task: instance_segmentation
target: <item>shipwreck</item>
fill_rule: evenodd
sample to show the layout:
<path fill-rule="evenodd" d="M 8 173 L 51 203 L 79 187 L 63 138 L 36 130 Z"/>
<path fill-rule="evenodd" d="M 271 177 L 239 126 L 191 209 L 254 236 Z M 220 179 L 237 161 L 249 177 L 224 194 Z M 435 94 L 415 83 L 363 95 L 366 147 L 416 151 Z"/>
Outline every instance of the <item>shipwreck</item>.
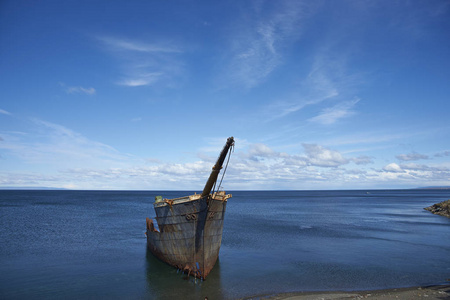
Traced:
<path fill-rule="evenodd" d="M 171 199 L 164 199 L 160 196 L 156 196 L 154 206 L 156 214 L 156 224 L 153 219 L 146 218 L 146 225 L 147 247 L 153 255 L 170 265 L 188 274 L 205 280 L 217 261 L 222 240 L 223 225 L 227 201 L 232 195 L 220 190 L 220 186 L 234 145 L 234 137 L 229 137 L 216 162 L 201 194 L 197 194 Z M 228 161 L 216 190 L 217 179 L 228 154 Z"/>

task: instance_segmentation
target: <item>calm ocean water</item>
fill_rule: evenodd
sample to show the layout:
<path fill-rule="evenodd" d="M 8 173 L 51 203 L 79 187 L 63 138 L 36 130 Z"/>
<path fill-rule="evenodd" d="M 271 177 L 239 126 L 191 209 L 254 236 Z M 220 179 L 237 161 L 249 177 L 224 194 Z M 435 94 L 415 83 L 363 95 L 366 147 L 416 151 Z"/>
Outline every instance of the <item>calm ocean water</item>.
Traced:
<path fill-rule="evenodd" d="M 360 191 L 232 191 L 233 197 L 228 201 L 222 245 L 218 262 L 205 282 L 188 278 L 155 258 L 146 250 L 145 217 L 154 217 L 153 200 L 157 194 L 168 198 L 186 195 L 192 192 L 78 191 L 5 191 L 0 191 L 0 299 L 97 299 L 101 298 L 126 299 L 202 299 L 207 296 L 211 299 L 235 299 L 253 295 L 295 291 L 340 290 L 356 290 L 414 286 L 444 283 L 450 276 L 450 219 L 429 213 L 422 208 L 450 198 L 450 190 L 382 190 Z"/>

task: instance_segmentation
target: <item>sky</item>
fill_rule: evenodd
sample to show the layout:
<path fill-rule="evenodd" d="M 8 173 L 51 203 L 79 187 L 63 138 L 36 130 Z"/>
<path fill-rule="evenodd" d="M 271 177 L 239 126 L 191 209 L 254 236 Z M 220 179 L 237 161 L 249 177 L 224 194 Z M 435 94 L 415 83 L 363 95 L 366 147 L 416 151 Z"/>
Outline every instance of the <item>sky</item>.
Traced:
<path fill-rule="evenodd" d="M 345 189 L 396 189 L 450 185 L 450 1 L 374 1 L 370 0 L 286 1 L 101 1 L 21 1 L 2 0 L 0 4 L 0 188 L 35 188 L 40 187 L 99 190 L 202 190 L 217 157 L 228 137 L 234 136 L 236 142 L 222 186 L 227 190 L 322 190 Z"/>

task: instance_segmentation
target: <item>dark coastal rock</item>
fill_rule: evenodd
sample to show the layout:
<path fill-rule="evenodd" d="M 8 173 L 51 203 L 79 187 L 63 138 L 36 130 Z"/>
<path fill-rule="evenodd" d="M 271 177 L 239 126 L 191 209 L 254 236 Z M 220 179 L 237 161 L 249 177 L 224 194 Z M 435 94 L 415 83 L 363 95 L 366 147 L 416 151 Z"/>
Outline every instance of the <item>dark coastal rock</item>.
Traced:
<path fill-rule="evenodd" d="M 446 201 L 441 202 L 425 208 L 424 209 L 429 211 L 435 214 L 443 216 L 450 218 L 450 200 L 446 200 Z"/>

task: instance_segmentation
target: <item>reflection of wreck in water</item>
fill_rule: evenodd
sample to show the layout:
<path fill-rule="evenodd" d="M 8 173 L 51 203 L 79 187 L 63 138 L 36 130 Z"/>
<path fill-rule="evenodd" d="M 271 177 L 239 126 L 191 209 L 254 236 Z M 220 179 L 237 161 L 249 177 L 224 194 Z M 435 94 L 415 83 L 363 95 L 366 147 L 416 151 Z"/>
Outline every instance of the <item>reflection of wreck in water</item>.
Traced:
<path fill-rule="evenodd" d="M 173 199 L 164 199 L 160 196 L 156 197 L 154 205 L 156 215 L 157 229 L 152 219 L 147 218 L 147 247 L 157 257 L 163 261 L 193 276 L 205 279 L 210 272 L 217 260 L 221 244 L 224 218 L 227 200 L 231 195 L 221 191 L 214 192 L 216 183 L 220 170 L 227 155 L 234 145 L 234 137 L 229 137 L 214 166 L 202 193 Z M 221 187 L 219 182 L 217 190 Z"/>

